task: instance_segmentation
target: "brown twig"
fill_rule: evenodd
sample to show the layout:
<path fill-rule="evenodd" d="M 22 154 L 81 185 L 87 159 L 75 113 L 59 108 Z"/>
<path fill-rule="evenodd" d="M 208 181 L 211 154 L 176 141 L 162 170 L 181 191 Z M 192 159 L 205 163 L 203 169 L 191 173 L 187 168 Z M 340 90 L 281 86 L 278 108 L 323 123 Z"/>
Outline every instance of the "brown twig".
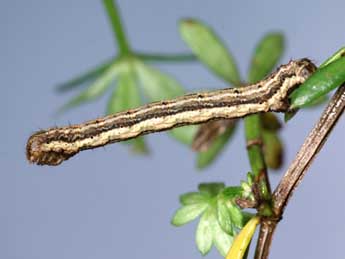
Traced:
<path fill-rule="evenodd" d="M 269 218 L 264 218 L 261 225 L 258 242 L 256 249 L 255 258 L 258 259 L 264 259 L 268 258 L 270 246 L 271 244 L 274 232 L 279 220 L 282 216 L 285 208 L 295 189 L 299 184 L 305 175 L 312 162 L 322 147 L 333 128 L 344 111 L 345 107 L 345 85 L 343 85 L 336 92 L 321 116 L 318 122 L 308 136 L 295 158 L 277 187 L 273 194 L 273 203 L 274 201 L 273 210 L 275 215 L 275 219 Z"/>

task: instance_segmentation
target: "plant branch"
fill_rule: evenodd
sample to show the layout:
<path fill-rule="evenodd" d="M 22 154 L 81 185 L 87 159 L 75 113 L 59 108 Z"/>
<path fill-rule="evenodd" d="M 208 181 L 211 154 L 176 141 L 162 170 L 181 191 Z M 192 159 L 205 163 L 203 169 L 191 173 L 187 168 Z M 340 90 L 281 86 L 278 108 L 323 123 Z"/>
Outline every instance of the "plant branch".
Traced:
<path fill-rule="evenodd" d="M 103 3 L 107 12 L 110 21 L 112 26 L 113 32 L 115 37 L 115 41 L 116 41 L 119 48 L 119 51 L 121 55 L 126 55 L 130 53 L 130 48 L 124 29 L 122 24 L 121 19 L 115 0 L 103 0 Z"/>
<path fill-rule="evenodd" d="M 274 204 L 273 208 L 276 220 L 268 218 L 266 219 L 266 223 L 261 225 L 258 243 L 257 245 L 255 257 L 257 259 L 263 259 L 268 258 L 269 251 L 275 229 L 279 220 L 282 216 L 285 208 L 294 191 L 302 180 L 312 162 L 322 147 L 330 133 L 345 109 L 345 85 L 342 85 L 336 92 L 321 116 L 319 120 L 307 138 L 279 184 L 273 194 L 273 200 Z"/>
<path fill-rule="evenodd" d="M 187 53 L 171 54 L 152 53 L 148 53 L 136 52 L 136 54 L 137 56 L 145 61 L 150 62 L 187 62 L 196 61 L 197 59 L 195 55 Z"/>
<path fill-rule="evenodd" d="M 320 150 L 337 121 L 345 110 L 345 84 L 338 89 L 338 90 L 333 97 L 314 128 L 311 132 L 302 146 L 299 152 L 274 192 L 274 210 L 278 216 L 283 213 L 284 209 L 292 195 L 294 190 L 303 178 L 313 160 Z"/>

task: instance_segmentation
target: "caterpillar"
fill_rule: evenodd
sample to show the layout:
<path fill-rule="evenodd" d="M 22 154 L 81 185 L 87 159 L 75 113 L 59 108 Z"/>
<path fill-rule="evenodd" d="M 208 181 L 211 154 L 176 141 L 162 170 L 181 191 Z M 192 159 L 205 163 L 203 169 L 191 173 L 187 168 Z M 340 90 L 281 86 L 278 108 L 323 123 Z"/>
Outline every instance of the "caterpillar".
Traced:
<path fill-rule="evenodd" d="M 194 93 L 179 97 L 175 99 L 151 103 L 140 107 L 71 126 L 52 128 L 36 132 L 28 140 L 26 148 L 27 161 L 41 165 L 58 165 L 83 150 L 91 149 L 112 143 L 127 140 L 145 134 L 167 130 L 179 126 L 204 123 L 211 120 L 222 119 L 233 119 L 256 113 L 272 111 L 279 112 L 285 112 L 289 110 L 289 103 L 288 98 L 289 94 L 307 79 L 316 70 L 316 66 L 307 58 L 297 60 L 292 60 L 288 64 L 280 66 L 276 71 L 266 78 L 254 84 L 239 88 L 229 88 L 207 92 Z"/>

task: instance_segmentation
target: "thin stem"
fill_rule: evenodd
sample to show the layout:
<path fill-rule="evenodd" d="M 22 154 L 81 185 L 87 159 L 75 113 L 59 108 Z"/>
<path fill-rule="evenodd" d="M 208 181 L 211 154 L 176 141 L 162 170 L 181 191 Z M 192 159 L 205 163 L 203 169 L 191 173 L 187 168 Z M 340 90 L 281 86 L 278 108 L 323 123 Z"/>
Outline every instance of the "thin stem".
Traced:
<path fill-rule="evenodd" d="M 119 49 L 120 55 L 126 55 L 130 53 L 130 47 L 122 24 L 121 19 L 115 0 L 103 0 L 103 3 L 107 12 L 109 19 L 111 23 L 116 42 L 117 42 Z"/>
<path fill-rule="evenodd" d="M 187 53 L 170 54 L 152 53 L 146 53 L 136 52 L 136 56 L 137 56 L 145 61 L 152 62 L 188 62 L 195 61 L 197 60 L 195 55 Z"/>
<path fill-rule="evenodd" d="M 261 135 L 261 123 L 259 115 L 252 115 L 244 118 L 246 136 L 248 156 L 254 178 L 254 183 L 256 188 L 254 188 L 254 194 L 259 205 L 258 210 L 259 215 L 264 216 L 272 216 L 271 203 L 271 191 L 269 182 L 267 174 L 267 170 L 262 149 L 262 145 L 263 143 Z"/>
<path fill-rule="evenodd" d="M 294 191 L 302 180 L 313 160 L 320 150 L 345 109 L 345 85 L 343 85 L 336 92 L 321 116 L 318 122 L 308 136 L 301 148 L 274 192 L 273 197 L 274 205 L 273 210 L 278 219 L 282 217 L 285 208 Z M 278 222 L 277 220 L 266 219 L 269 221 L 271 220 L 271 224 L 262 225 L 260 231 L 255 258 L 258 259 L 264 259 L 268 258 L 269 249 L 272 241 L 274 231 Z M 271 233 L 268 235 L 264 233 Z"/>

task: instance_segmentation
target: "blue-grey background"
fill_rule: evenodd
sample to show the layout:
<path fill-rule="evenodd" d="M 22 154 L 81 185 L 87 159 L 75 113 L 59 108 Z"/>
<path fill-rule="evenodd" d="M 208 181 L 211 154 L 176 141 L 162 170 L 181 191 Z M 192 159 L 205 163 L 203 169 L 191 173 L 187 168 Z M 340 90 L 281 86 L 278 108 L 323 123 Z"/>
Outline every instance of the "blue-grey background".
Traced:
<path fill-rule="evenodd" d="M 21 1 L 17 0 L 0 2 L 0 57 L 1 93 L 0 106 L 2 113 L 0 132 L 1 139 L 0 152 L 1 171 L 0 176 L 0 258 L 41 259 L 84 258 L 201 258 L 194 244 L 195 222 L 180 228 L 171 227 L 169 221 L 178 205 L 178 195 L 196 189 L 198 183 L 208 181 L 224 181 L 235 186 L 249 169 L 244 149 L 243 136 L 241 131 L 214 166 L 201 173 L 194 169 L 194 154 L 162 133 L 148 136 L 152 154 L 148 157 L 134 156 L 121 144 L 82 153 L 58 167 L 40 167 L 28 164 L 25 158 L 25 143 L 30 134 L 41 128 L 84 121 L 104 114 L 106 98 L 74 110 L 60 117 L 53 117 L 54 112 L 73 95 L 60 96 L 54 90 L 55 85 L 102 61 L 115 53 L 113 38 L 101 1 L 70 0 L 50 1 L 41 0 Z M 225 1 L 186 1 L 182 0 L 168 1 L 151 0 L 139 1 L 123 1 L 119 2 L 133 47 L 142 50 L 168 52 L 187 51 L 186 47 L 178 35 L 177 26 L 178 19 L 189 16 L 200 18 L 215 28 L 228 45 L 238 61 L 243 75 L 247 70 L 249 60 L 255 43 L 269 30 L 283 30 L 288 40 L 287 51 L 282 62 L 306 56 L 319 63 L 344 44 L 344 1 Z M 342 118 L 291 201 L 274 239 L 271 258 L 344 258 L 345 223 L 344 188 L 345 179 L 343 162 L 345 122 Z M 223 82 L 216 80 L 201 64 L 161 65 L 162 70 L 174 75 L 189 89 L 218 88 L 225 86 Z M 321 112 L 319 108 L 312 111 L 302 111 L 284 130 L 283 137 L 287 145 L 286 162 L 291 161 L 302 142 Z M 206 258 L 219 258 L 218 252 L 214 249 Z M 282 176 L 283 170 L 272 177 L 273 184 Z"/>

